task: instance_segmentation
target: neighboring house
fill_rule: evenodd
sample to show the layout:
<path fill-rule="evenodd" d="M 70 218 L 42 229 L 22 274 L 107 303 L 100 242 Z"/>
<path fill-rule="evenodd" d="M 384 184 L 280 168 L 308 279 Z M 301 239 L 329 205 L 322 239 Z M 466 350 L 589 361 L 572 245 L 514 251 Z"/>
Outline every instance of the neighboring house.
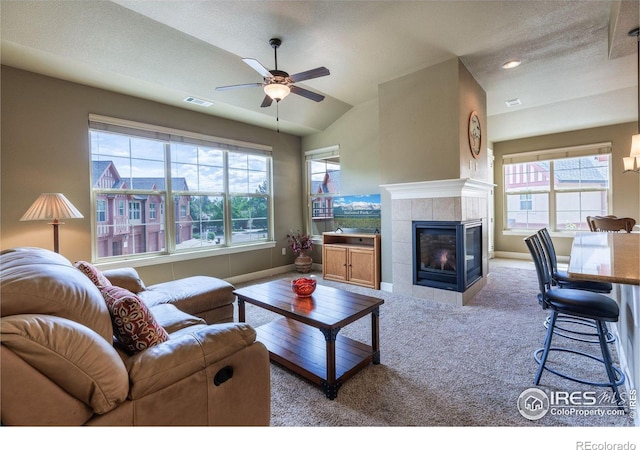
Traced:
<path fill-rule="evenodd" d="M 548 225 L 548 205 L 547 194 L 552 186 L 556 192 L 570 192 L 574 190 L 589 187 L 593 190 L 585 195 L 589 195 L 589 204 L 596 209 L 594 214 L 607 213 L 607 193 L 606 188 L 609 182 L 608 164 L 601 164 L 601 159 L 609 156 L 596 156 L 592 158 L 576 158 L 554 160 L 553 181 L 550 161 L 529 162 L 518 164 L 508 164 L 504 166 L 505 176 L 505 191 L 515 193 L 520 195 L 509 195 L 507 202 L 507 208 L 510 214 L 509 228 L 541 228 Z M 556 209 L 560 211 L 568 211 L 579 208 L 580 205 L 572 204 L 575 200 L 572 196 L 558 196 L 556 198 Z M 581 228 L 581 223 L 569 223 L 568 227 Z M 526 222 L 517 220 L 518 217 L 527 218 Z M 581 216 L 580 221 L 585 219 Z"/>
<path fill-rule="evenodd" d="M 116 256 L 148 252 L 160 251 L 165 248 L 165 231 L 164 224 L 165 204 L 163 195 L 144 194 L 129 194 L 124 193 L 100 193 L 96 195 L 97 251 L 99 257 Z M 92 161 L 92 177 L 95 189 L 146 190 L 165 191 L 165 178 L 142 178 L 122 179 L 112 161 Z M 176 228 L 175 237 L 176 245 L 193 238 L 193 220 L 190 213 L 190 196 L 174 196 L 174 209 Z M 185 178 L 173 178 L 172 183 L 173 190 L 187 191 L 188 187 Z"/>
<path fill-rule="evenodd" d="M 311 181 L 311 190 L 313 194 L 335 194 L 340 192 L 340 171 L 327 171 L 322 181 Z M 320 196 L 312 198 L 312 220 L 322 220 L 333 219 L 333 196 Z"/>

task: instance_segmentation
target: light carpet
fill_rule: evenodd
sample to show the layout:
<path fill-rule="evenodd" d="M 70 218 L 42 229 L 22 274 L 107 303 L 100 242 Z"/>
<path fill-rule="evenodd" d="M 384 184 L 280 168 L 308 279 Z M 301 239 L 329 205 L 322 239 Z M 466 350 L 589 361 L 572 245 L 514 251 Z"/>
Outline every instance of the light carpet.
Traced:
<path fill-rule="evenodd" d="M 468 305 L 457 307 L 391 293 L 322 280 L 321 274 L 316 274 L 319 283 L 384 299 L 380 312 L 381 365 L 369 365 L 341 387 L 335 400 L 328 400 L 321 389 L 276 364 L 271 363 L 272 408 L 271 425 L 293 427 L 413 426 L 418 427 L 465 426 L 621 427 L 633 426 L 633 420 L 628 413 L 622 416 L 609 415 L 612 408 L 600 407 L 604 415 L 584 415 L 586 410 L 569 415 L 547 414 L 539 420 L 527 420 L 517 410 L 517 399 L 523 391 L 534 386 L 533 381 L 537 366 L 532 356 L 534 350 L 542 346 L 545 330 L 542 324 L 548 313 L 542 310 L 537 301 L 537 279 L 532 265 L 503 263 L 492 263 L 487 285 Z M 604 368 L 591 360 L 561 355 L 551 358 L 556 366 L 587 379 L 606 380 Z M 572 382 L 545 371 L 539 387 L 546 392 L 594 392 L 599 396 L 608 396 L 611 390 Z M 341 334 L 370 344 L 370 318 L 366 317 L 342 329 Z M 255 328 L 277 318 L 274 313 L 247 304 L 247 322 Z M 597 355 L 600 349 L 595 344 L 580 344 L 584 348 Z M 554 345 L 579 345 L 562 338 L 555 338 Z M 270 278 L 239 284 L 237 288 L 274 279 Z M 300 276 L 293 273 L 280 276 L 284 278 Z M 623 385 L 620 392 L 627 395 Z"/>

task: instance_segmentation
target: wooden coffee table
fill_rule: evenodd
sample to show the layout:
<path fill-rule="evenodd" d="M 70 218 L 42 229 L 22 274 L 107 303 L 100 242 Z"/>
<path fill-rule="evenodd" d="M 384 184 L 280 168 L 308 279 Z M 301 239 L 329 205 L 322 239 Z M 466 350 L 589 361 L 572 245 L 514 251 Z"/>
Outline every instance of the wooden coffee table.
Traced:
<path fill-rule="evenodd" d="M 341 384 L 370 363 L 380 364 L 379 331 L 379 307 L 385 302 L 380 299 L 325 286 L 318 285 L 311 297 L 305 298 L 297 298 L 290 288 L 291 279 L 284 279 L 251 286 L 233 291 L 238 300 L 239 322 L 245 322 L 245 302 L 249 303 L 276 313 L 284 317 L 257 328 L 258 340 L 265 344 L 269 351 L 271 360 L 280 364 L 297 374 L 322 387 L 327 398 L 335 399 Z M 371 313 L 371 346 L 337 334 L 345 326 Z"/>

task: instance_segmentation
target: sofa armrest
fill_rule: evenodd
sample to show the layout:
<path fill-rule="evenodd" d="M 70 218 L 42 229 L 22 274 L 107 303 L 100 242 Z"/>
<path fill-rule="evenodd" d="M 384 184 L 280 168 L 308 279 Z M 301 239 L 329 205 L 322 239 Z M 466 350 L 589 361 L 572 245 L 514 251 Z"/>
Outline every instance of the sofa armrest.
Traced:
<path fill-rule="evenodd" d="M 45 315 L 24 314 L 2 317 L 1 322 L 0 342 L 27 363 L 50 379 L 68 393 L 92 408 L 95 413 L 102 414 L 112 409 L 125 400 L 129 389 L 127 372 L 122 360 L 112 345 L 92 330 L 76 322 L 63 318 Z"/>
<path fill-rule="evenodd" d="M 102 271 L 102 274 L 115 286 L 121 287 L 130 291 L 136 294 L 146 290 L 146 286 L 135 269 L 131 267 L 125 267 L 127 268 L 111 269 Z"/>
<path fill-rule="evenodd" d="M 185 333 L 130 357 L 125 363 L 129 371 L 130 391 L 129 396 L 132 400 L 140 398 L 160 390 L 185 378 L 239 351 L 252 344 L 256 337 L 256 332 L 250 325 L 242 323 L 209 325 L 205 327 L 194 327 L 194 331 Z"/>

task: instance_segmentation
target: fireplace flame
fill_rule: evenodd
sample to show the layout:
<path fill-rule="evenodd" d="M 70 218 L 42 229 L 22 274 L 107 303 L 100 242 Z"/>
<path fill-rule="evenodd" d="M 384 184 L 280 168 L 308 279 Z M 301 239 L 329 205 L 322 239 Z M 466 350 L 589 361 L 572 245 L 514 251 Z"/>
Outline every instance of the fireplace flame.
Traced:
<path fill-rule="evenodd" d="M 446 250 L 442 250 L 440 253 L 440 269 L 443 270 L 444 270 L 444 266 L 447 262 L 448 258 L 448 253 Z"/>

